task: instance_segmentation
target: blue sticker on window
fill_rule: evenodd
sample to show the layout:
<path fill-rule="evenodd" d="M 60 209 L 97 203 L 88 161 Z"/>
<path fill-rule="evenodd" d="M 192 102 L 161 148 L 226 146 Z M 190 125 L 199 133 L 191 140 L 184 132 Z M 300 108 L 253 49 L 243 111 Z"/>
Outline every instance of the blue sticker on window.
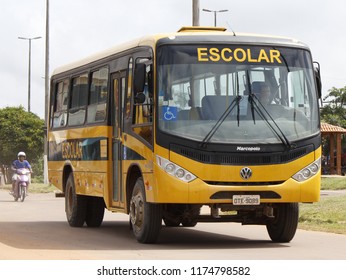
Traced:
<path fill-rule="evenodd" d="M 162 107 L 163 111 L 162 110 L 163 114 L 163 119 L 166 121 L 175 121 L 177 117 L 177 107 L 165 106 Z"/>

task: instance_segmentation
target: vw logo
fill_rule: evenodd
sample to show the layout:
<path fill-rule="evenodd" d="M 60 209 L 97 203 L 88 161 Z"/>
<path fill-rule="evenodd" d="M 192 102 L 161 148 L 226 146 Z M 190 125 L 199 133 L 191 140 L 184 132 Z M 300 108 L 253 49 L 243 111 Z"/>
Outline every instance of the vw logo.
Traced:
<path fill-rule="evenodd" d="M 252 175 L 252 170 L 250 168 L 246 167 L 242 168 L 240 172 L 240 176 L 245 180 L 249 179 Z"/>

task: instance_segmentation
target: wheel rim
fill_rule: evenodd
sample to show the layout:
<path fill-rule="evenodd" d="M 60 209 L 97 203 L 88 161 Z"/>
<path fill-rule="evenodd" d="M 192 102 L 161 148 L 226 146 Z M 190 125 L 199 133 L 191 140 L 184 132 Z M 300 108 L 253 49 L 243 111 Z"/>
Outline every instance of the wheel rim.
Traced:
<path fill-rule="evenodd" d="M 138 192 L 131 198 L 130 207 L 130 217 L 133 228 L 136 232 L 140 231 L 141 227 L 142 228 L 144 216 L 144 203 L 142 194 L 139 192 Z"/>

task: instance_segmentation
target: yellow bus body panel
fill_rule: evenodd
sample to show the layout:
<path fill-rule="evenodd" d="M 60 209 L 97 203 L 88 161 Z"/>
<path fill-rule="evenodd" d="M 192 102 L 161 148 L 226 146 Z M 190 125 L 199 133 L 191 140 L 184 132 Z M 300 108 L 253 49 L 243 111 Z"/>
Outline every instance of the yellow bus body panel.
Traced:
<path fill-rule="evenodd" d="M 79 160 L 73 159 L 74 155 L 66 153 L 61 160 L 52 160 L 48 161 L 49 182 L 63 192 L 63 174 L 64 168 L 68 165 L 72 169 L 76 188 L 76 193 L 86 195 L 102 197 L 104 196 L 104 190 L 109 186 L 110 174 L 109 170 L 110 168 L 110 162 L 107 160 Z M 111 157 L 108 150 L 109 142 L 109 136 L 113 128 L 106 126 L 94 126 L 90 127 L 72 129 L 52 131 L 49 133 L 48 140 L 61 146 L 64 141 L 71 141 L 96 137 L 104 137 L 104 145 L 101 152 L 104 157 Z"/>
<path fill-rule="evenodd" d="M 319 201 L 320 193 L 320 172 L 304 182 L 298 182 L 291 178 L 294 174 L 313 162 L 322 155 L 320 148 L 315 151 L 294 161 L 282 164 L 273 165 L 247 166 L 252 169 L 253 176 L 247 182 L 240 177 L 240 170 L 245 166 L 216 165 L 199 163 L 172 152 L 170 154 L 170 160 L 194 174 L 198 178 L 189 183 L 183 182 L 164 172 L 155 162 L 154 167 L 155 178 L 154 187 L 147 189 L 151 202 L 164 203 L 191 203 L 199 204 L 222 203 L 232 203 L 232 198 L 222 199 L 211 199 L 210 197 L 214 194 L 221 191 L 273 191 L 280 195 L 281 198 L 261 199 L 261 203 L 305 202 L 315 202 Z M 242 183 L 242 185 L 236 184 L 232 185 L 230 184 L 224 185 L 220 184 L 214 185 L 205 182 L 229 182 Z M 281 182 L 265 185 L 256 185 L 255 182 Z"/>

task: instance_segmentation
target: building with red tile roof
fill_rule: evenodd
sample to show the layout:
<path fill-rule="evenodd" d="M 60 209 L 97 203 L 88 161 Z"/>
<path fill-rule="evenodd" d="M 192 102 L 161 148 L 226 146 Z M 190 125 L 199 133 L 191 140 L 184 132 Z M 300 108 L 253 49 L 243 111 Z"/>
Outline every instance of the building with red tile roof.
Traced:
<path fill-rule="evenodd" d="M 346 133 L 346 129 L 345 129 L 341 127 L 322 122 L 321 125 L 321 130 L 322 138 L 325 137 L 329 137 L 330 143 L 330 151 L 336 151 L 336 153 L 334 152 L 330 152 L 330 158 L 327 162 L 322 160 L 322 165 L 326 164 L 329 166 L 324 166 L 329 169 L 329 174 L 333 174 L 342 175 L 342 166 L 346 164 L 346 157 L 344 158 L 344 154 L 342 153 L 341 136 Z M 336 148 L 335 150 L 335 146 L 336 144 Z"/>

